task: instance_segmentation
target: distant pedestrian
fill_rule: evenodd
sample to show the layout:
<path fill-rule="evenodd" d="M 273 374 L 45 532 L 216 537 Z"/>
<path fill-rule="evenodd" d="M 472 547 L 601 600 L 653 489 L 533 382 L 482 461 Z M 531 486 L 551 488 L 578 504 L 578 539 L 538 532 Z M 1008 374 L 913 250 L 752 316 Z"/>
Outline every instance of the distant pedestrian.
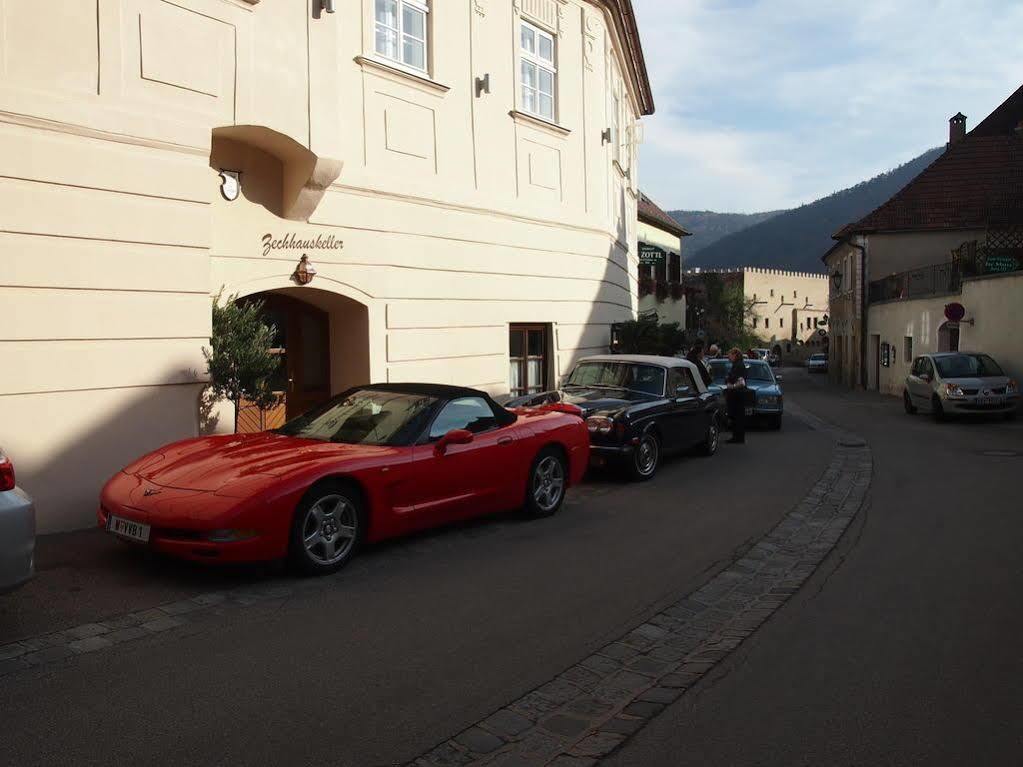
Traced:
<path fill-rule="evenodd" d="M 743 352 L 737 348 L 732 348 L 728 356 L 732 363 L 732 365 L 726 378 L 726 388 L 725 392 L 727 407 L 732 426 L 732 437 L 727 442 L 735 444 L 743 444 L 745 440 L 745 412 L 747 392 L 745 378 L 747 370 L 743 360 Z"/>
<path fill-rule="evenodd" d="M 709 358 L 714 359 L 720 357 L 720 347 L 716 344 L 711 344 L 708 350 L 708 354 Z"/>
<path fill-rule="evenodd" d="M 751 360 L 759 359 L 759 357 L 753 348 L 747 349 L 746 357 Z"/>
<path fill-rule="evenodd" d="M 712 376 L 708 365 L 704 358 L 704 350 L 703 343 L 698 341 L 692 346 L 686 359 L 691 362 L 696 366 L 700 376 L 706 386 L 710 387 L 712 380 Z"/>

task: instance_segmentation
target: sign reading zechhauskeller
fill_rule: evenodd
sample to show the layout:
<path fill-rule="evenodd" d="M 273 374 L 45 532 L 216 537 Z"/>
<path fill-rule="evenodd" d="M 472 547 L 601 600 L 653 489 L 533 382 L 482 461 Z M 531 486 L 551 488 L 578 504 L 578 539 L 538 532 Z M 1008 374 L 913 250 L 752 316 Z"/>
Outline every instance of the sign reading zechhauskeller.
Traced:
<path fill-rule="evenodd" d="M 639 243 L 639 258 L 640 264 L 647 265 L 660 265 L 666 263 L 667 252 L 661 248 L 643 243 Z"/>
<path fill-rule="evenodd" d="M 332 234 L 326 235 L 319 234 L 314 237 L 301 237 L 294 233 L 288 233 L 276 239 L 271 233 L 267 233 L 262 236 L 262 254 L 265 258 L 273 251 L 298 251 L 302 252 L 342 250 L 345 243 Z"/>

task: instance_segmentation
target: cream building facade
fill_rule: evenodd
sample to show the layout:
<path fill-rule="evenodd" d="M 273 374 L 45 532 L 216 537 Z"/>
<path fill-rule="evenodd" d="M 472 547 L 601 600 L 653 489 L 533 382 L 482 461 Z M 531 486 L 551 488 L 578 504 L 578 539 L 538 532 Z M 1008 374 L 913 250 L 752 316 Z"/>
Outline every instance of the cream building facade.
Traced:
<path fill-rule="evenodd" d="M 89 525 L 99 487 L 111 473 L 145 450 L 225 424 L 202 404 L 212 296 L 263 299 L 281 335 L 283 417 L 356 383 L 415 380 L 453 382 L 499 392 L 549 386 L 581 355 L 607 349 L 610 323 L 634 317 L 637 309 L 636 150 L 639 118 L 654 108 L 629 0 L 344 0 L 329 14 L 318 0 L 62 0 L 59 10 L 21 0 L 0 0 L 4 55 L 0 81 L 0 293 L 6 323 L 0 338 L 0 442 L 17 463 L 20 484 L 36 498 L 41 532 Z"/>

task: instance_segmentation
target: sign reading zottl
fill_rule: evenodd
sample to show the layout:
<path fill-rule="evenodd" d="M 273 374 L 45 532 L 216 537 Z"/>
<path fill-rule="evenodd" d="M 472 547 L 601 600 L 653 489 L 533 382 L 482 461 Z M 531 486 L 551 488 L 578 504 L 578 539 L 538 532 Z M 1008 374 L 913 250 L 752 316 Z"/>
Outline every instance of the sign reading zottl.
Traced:
<path fill-rule="evenodd" d="M 645 265 L 659 265 L 665 263 L 667 254 L 665 250 L 652 245 L 641 243 L 639 245 L 639 263 Z"/>

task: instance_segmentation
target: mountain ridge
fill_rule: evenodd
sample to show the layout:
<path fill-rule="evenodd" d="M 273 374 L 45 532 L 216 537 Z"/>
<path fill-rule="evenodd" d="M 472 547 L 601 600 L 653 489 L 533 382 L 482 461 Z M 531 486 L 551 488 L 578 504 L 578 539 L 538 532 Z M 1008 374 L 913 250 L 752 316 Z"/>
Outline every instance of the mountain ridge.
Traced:
<path fill-rule="evenodd" d="M 685 249 L 688 254 L 694 255 L 725 236 L 740 231 L 786 211 L 784 208 L 779 210 L 753 213 L 741 213 L 719 212 L 707 210 L 672 210 L 667 213 L 693 235 L 685 240 Z"/>
<path fill-rule="evenodd" d="M 720 268 L 750 266 L 809 272 L 822 272 L 824 268 L 820 258 L 833 243 L 831 236 L 844 225 L 859 220 L 894 195 L 934 161 L 944 151 L 944 147 L 936 147 L 893 169 L 804 205 L 781 212 L 721 237 L 686 257 L 686 267 Z"/>

